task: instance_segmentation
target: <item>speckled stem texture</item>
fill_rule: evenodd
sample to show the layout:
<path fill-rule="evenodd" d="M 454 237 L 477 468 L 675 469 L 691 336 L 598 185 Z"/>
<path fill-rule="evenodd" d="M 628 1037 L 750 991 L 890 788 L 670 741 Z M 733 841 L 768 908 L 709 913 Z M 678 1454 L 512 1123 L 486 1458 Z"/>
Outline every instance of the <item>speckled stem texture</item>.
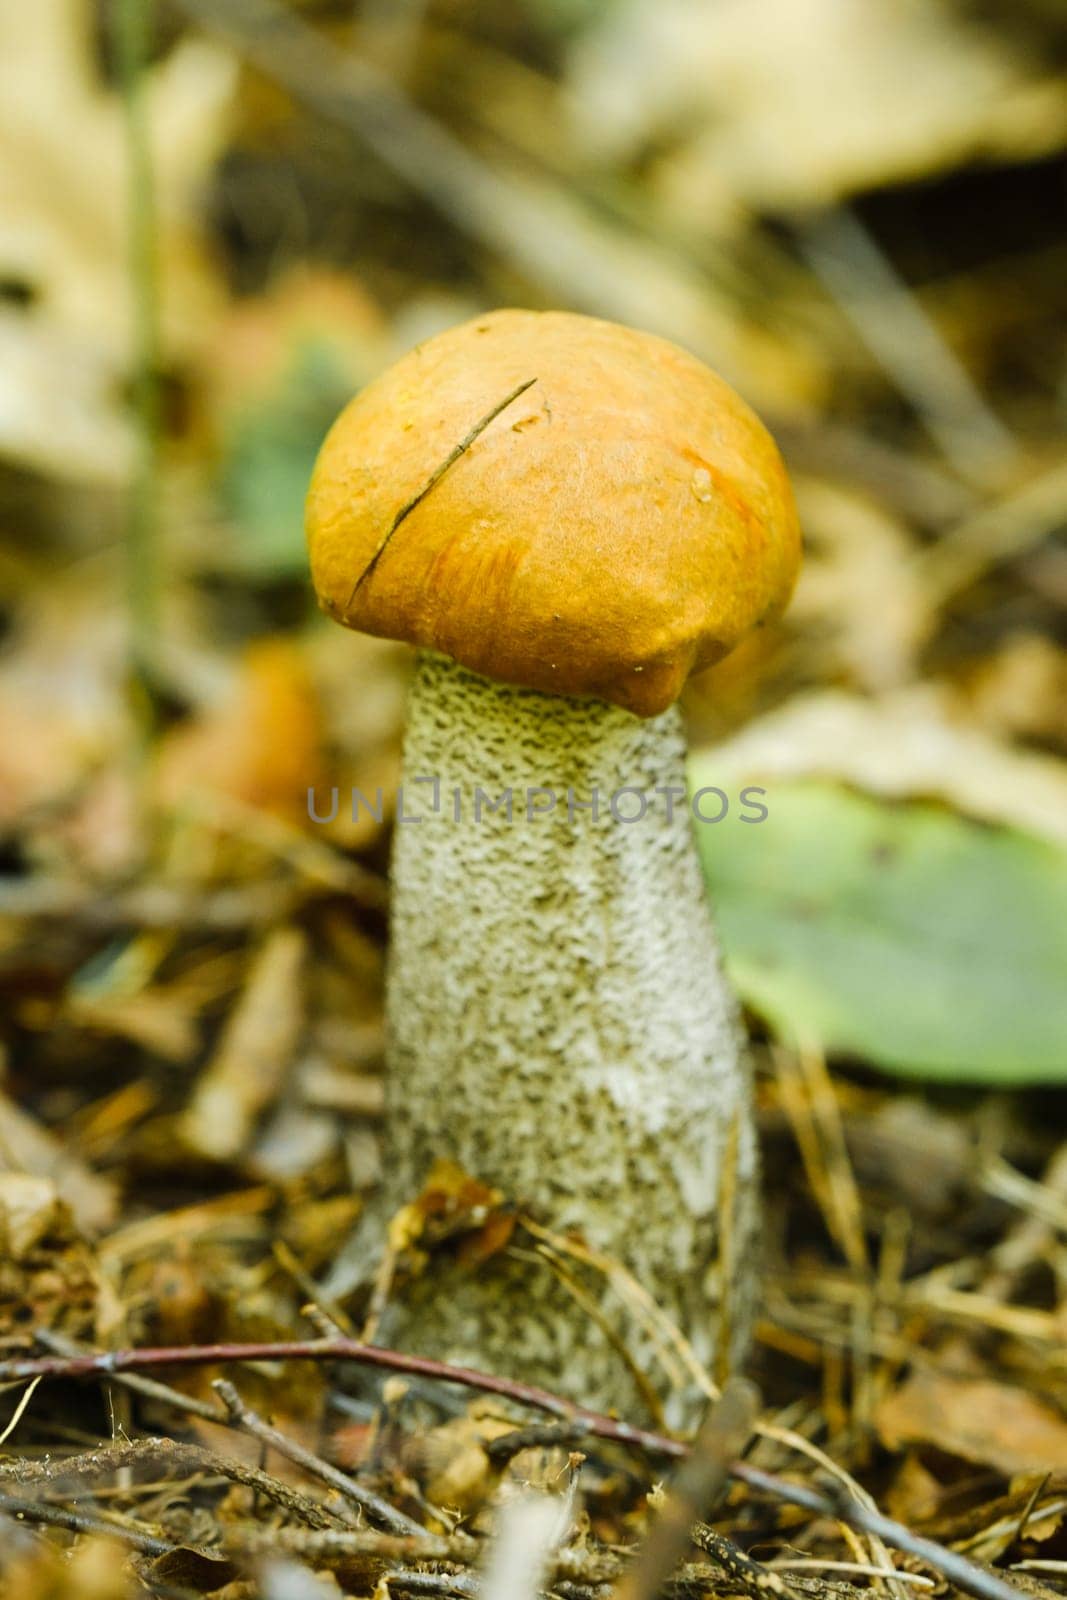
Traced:
<path fill-rule="evenodd" d="M 720 1378 L 745 1352 L 754 1302 L 757 1165 L 747 1060 L 734 1000 L 724 977 L 684 796 L 684 738 L 676 709 L 646 721 L 597 701 L 568 699 L 492 683 L 435 654 L 423 653 L 411 697 L 404 759 L 405 809 L 424 818 L 396 827 L 389 979 L 389 1144 L 381 1216 L 416 1196 L 435 1158 L 446 1156 L 557 1232 L 571 1231 L 622 1266 L 681 1331 L 700 1361 Z M 667 1401 L 667 1419 L 692 1421 L 700 1396 L 676 1354 L 663 1360 L 633 1297 L 590 1266 L 563 1258 L 587 1299 L 584 1306 L 544 1260 L 528 1259 L 534 1240 L 519 1233 L 512 1249 L 471 1270 L 438 1251 L 427 1273 L 398 1290 L 379 1333 L 379 1341 L 543 1384 L 591 1405 L 647 1415 L 649 1387 Z M 487 806 L 510 788 L 513 814 Z M 633 1377 L 619 1343 L 648 1381 Z M 585 809 L 597 791 L 600 816 Z"/>

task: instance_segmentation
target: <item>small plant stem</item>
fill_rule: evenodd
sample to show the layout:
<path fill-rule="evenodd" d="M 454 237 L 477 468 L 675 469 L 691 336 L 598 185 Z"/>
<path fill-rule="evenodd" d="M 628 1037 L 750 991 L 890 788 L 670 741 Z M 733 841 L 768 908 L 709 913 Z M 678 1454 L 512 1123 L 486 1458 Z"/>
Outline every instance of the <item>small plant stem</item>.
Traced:
<path fill-rule="evenodd" d="M 126 589 L 129 629 L 129 665 L 134 697 L 143 726 L 148 723 L 159 616 L 159 497 L 162 420 L 160 384 L 160 297 L 155 195 L 145 73 L 155 7 L 154 0 L 114 0 L 117 63 L 125 117 L 128 182 L 128 237 L 132 322 L 133 399 L 137 432 L 137 456 L 130 486 L 126 535 Z"/>

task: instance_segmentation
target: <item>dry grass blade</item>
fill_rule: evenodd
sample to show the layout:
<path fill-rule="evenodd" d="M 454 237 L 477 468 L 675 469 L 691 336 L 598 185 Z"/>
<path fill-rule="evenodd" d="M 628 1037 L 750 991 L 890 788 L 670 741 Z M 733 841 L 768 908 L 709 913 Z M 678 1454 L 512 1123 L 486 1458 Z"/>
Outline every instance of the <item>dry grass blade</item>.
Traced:
<path fill-rule="evenodd" d="M 779 1091 L 798 1142 L 809 1183 L 818 1200 L 832 1238 L 841 1246 L 853 1270 L 865 1276 L 870 1270 L 859 1194 L 846 1147 L 839 1107 L 822 1052 L 812 1044 L 793 1053 L 780 1046 L 774 1050 Z"/>
<path fill-rule="evenodd" d="M 751 1383 L 738 1379 L 729 1382 L 698 1433 L 687 1461 L 678 1469 L 666 1498 L 635 1560 L 614 1591 L 614 1600 L 653 1600 L 686 1552 L 694 1525 L 709 1512 L 727 1486 L 732 1464 L 743 1452 L 751 1436 L 760 1404 L 759 1393 Z"/>

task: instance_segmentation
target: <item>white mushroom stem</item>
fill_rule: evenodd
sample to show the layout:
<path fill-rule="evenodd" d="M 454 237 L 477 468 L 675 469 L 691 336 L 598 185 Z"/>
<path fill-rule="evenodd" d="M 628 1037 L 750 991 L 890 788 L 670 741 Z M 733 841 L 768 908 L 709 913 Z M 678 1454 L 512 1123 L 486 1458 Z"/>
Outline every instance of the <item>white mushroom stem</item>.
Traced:
<path fill-rule="evenodd" d="M 737 1360 L 747 1340 L 753 1306 L 756 1161 L 748 1067 L 734 999 L 724 977 L 685 798 L 684 739 L 677 710 L 644 721 L 598 701 L 557 697 L 492 683 L 437 655 L 422 654 L 411 696 L 404 756 L 404 808 L 423 820 L 398 823 L 394 845 L 392 933 L 388 986 L 389 1112 L 385 1212 L 415 1197 L 436 1157 L 449 1158 L 557 1232 L 570 1230 L 627 1271 L 679 1328 L 699 1361 L 722 1377 L 724 1359 Z M 609 1326 L 661 1394 L 674 1391 L 669 1414 L 692 1416 L 695 1391 L 675 1353 L 664 1367 L 632 1294 L 571 1258 L 562 1263 L 588 1294 L 584 1307 L 550 1267 L 528 1259 L 535 1243 L 527 1236 L 513 1239 L 527 1253 L 493 1257 L 477 1270 L 434 1263 L 393 1305 L 380 1339 L 565 1390 L 588 1404 L 633 1408 L 643 1398 L 608 1330 Z"/>

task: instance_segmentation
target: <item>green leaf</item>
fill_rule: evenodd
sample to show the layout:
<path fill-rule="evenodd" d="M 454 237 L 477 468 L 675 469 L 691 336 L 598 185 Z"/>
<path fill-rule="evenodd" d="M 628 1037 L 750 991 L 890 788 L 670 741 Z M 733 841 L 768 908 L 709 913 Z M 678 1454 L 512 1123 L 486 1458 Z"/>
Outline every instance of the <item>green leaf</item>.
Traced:
<path fill-rule="evenodd" d="M 730 972 L 743 999 L 786 1040 L 815 1040 L 828 1050 L 860 1057 L 889 1070 L 930 1079 L 1022 1085 L 1067 1082 L 1067 851 L 1017 831 L 981 825 L 930 803 L 890 804 L 825 782 L 800 782 L 767 789 L 765 821 L 743 824 L 736 802 L 720 824 L 695 826 Z M 693 788 L 714 783 L 714 756 L 705 754 L 692 763 Z"/>
<path fill-rule="evenodd" d="M 351 397 L 352 384 L 336 354 L 324 342 L 308 339 L 299 347 L 281 383 L 232 420 L 225 439 L 219 491 L 235 534 L 235 546 L 228 552 L 234 564 L 251 576 L 269 579 L 306 575 L 307 559 L 303 528 L 303 510 L 309 479 L 321 442 L 342 405 Z"/>

